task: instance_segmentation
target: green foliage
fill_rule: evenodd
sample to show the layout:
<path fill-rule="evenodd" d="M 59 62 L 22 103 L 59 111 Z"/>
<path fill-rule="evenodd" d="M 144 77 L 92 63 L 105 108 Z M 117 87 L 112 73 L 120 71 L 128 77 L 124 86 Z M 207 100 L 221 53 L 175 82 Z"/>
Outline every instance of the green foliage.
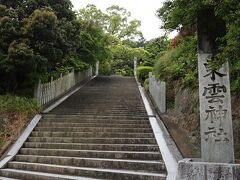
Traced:
<path fill-rule="evenodd" d="M 171 31 L 176 29 L 180 30 L 182 27 L 195 25 L 198 11 L 199 10 L 204 6 L 204 1 L 206 0 L 166 0 L 161 8 L 158 10 L 157 15 L 163 21 L 163 25 L 162 28 Z"/>
<path fill-rule="evenodd" d="M 119 69 L 115 69 L 115 71 L 114 71 L 116 75 L 129 76 L 133 76 L 133 69 L 132 68 L 128 66 L 124 66 L 123 68 Z"/>
<path fill-rule="evenodd" d="M 106 59 L 110 56 L 110 51 L 108 47 L 110 43 L 108 35 L 103 31 L 102 27 L 95 23 L 88 20 L 82 19 L 80 17 L 84 15 L 79 14 L 78 21 L 82 24 L 81 29 L 80 40 L 81 38 L 81 46 L 78 50 L 79 56 L 82 60 L 92 64 L 97 61 L 102 61 Z"/>
<path fill-rule="evenodd" d="M 24 73 L 22 72 L 27 71 L 31 70 L 31 68 L 35 68 L 33 66 L 34 62 L 32 62 L 33 58 L 33 52 L 28 45 L 23 42 L 21 42 L 13 41 L 10 45 L 8 51 L 8 57 L 4 59 L 1 63 L 3 68 L 7 69 L 6 70 L 6 72 L 12 72 L 20 71 L 20 73 Z"/>
<path fill-rule="evenodd" d="M 165 81 L 169 82 L 173 82 L 174 80 L 178 80 L 182 81 L 183 84 L 187 86 L 196 86 L 198 81 L 197 80 L 197 42 L 196 37 L 187 37 L 175 48 L 168 50 L 160 57 L 159 58 L 154 68 L 155 73 L 158 78 Z"/>
<path fill-rule="evenodd" d="M 106 31 L 111 34 L 116 36 L 117 37 L 122 40 L 126 39 L 133 40 L 136 38 L 140 39 L 142 37 L 142 33 L 137 29 L 140 27 L 141 23 L 140 21 L 135 19 L 130 21 L 129 18 L 131 15 L 130 11 L 129 13 L 125 8 L 119 7 L 118 5 L 114 5 L 106 9 L 107 13 L 107 22 Z"/>
<path fill-rule="evenodd" d="M 165 35 L 160 37 L 152 39 L 151 40 L 146 42 L 145 49 L 146 50 L 150 53 L 151 53 L 151 54 L 150 58 L 155 59 L 161 52 L 165 51 L 169 44 L 169 41 L 167 36 Z"/>
<path fill-rule="evenodd" d="M 141 22 L 131 18 L 131 14 L 124 8 L 114 5 L 108 8 L 105 13 L 98 9 L 93 5 L 89 5 L 85 8 L 79 10 L 76 14 L 72 9 L 72 5 L 70 0 L 55 1 L 49 0 L 40 1 L 38 0 L 28 0 L 12 1 L 0 0 L 0 83 L 0 93 L 2 94 L 7 92 L 16 93 L 23 91 L 32 92 L 25 89 L 33 89 L 33 85 L 37 82 L 39 78 L 43 81 L 49 80 L 50 76 L 58 77 L 60 73 L 65 73 L 73 69 L 80 70 L 87 68 L 90 64 L 94 65 L 96 61 L 101 61 L 106 69 L 101 71 L 104 74 L 110 74 L 133 75 L 133 56 L 143 60 L 148 58 L 149 53 L 138 46 L 144 42 L 142 34 L 139 30 Z M 139 44 L 136 40 L 140 40 Z"/>
<path fill-rule="evenodd" d="M 153 71 L 153 67 L 147 66 L 139 66 L 137 69 L 137 75 L 140 82 L 142 83 L 146 82 L 144 81 L 149 78 L 149 72 L 152 72 Z"/>
<path fill-rule="evenodd" d="M 120 43 L 116 45 L 113 45 L 109 48 L 111 48 L 112 55 L 114 60 L 112 62 L 112 69 L 114 69 L 114 73 L 115 73 L 127 76 L 133 75 L 133 61 L 134 57 L 137 57 L 139 59 L 145 59 L 148 57 L 149 53 L 142 48 L 132 48 L 124 44 L 120 44 Z"/>
<path fill-rule="evenodd" d="M 13 112 L 18 113 L 23 113 L 23 112 L 27 114 L 31 114 L 36 112 L 40 110 L 40 109 L 37 103 L 34 99 L 30 99 L 23 97 L 8 95 L 4 95 L 6 96 L 0 96 L 0 112 L 3 113 L 9 113 Z"/>
<path fill-rule="evenodd" d="M 139 55 L 135 57 L 138 57 L 138 63 L 142 66 L 154 66 L 154 65 L 156 62 L 157 57 L 161 56 L 166 49 L 167 49 L 169 45 L 169 41 L 167 36 L 165 35 L 163 36 L 149 40 L 149 41 L 143 43 L 144 49 L 143 53 L 142 54 L 143 56 Z"/>
<path fill-rule="evenodd" d="M 124 8 L 120 7 L 117 5 L 113 5 L 109 7 L 106 9 L 106 13 L 103 12 L 94 5 L 90 3 L 87 7 L 79 10 L 78 14 L 81 19 L 90 23 L 94 22 L 96 24 L 102 28 L 103 30 L 109 34 L 114 36 L 121 40 L 128 40 L 132 41 L 139 40 L 143 37 L 141 32 L 139 30 L 141 23 L 140 21 L 135 19 L 131 20 L 128 19 L 131 17 L 131 13 L 129 12 Z"/>
<path fill-rule="evenodd" d="M 100 67 L 99 72 L 99 74 L 102 75 L 109 75 L 114 74 L 112 67 L 112 63 L 114 63 L 110 60 L 105 60 L 107 61 L 102 61 L 100 64 L 99 69 Z"/>
<path fill-rule="evenodd" d="M 13 92 L 19 92 L 20 89 L 33 88 L 34 83 L 40 78 L 48 76 L 49 72 L 54 74 L 58 72 L 58 69 L 74 69 L 78 70 L 83 68 L 84 64 L 94 63 L 98 57 L 95 49 L 101 50 L 97 33 L 93 27 L 84 30 L 85 23 L 77 21 L 75 13 L 72 9 L 72 5 L 70 0 L 54 1 L 50 0 L 40 1 L 36 0 L 16 1 L 9 1 L 1 0 L 0 3 L 0 82 L 0 93 Z M 88 54 L 95 55 L 94 59 Z M 93 48 L 91 48 L 97 44 L 99 45 Z M 92 52 L 90 53 L 83 53 L 85 52 Z"/>
<path fill-rule="evenodd" d="M 224 1 L 200 0 L 168 0 L 164 2 L 163 7 L 159 9 L 157 14 L 159 18 L 163 21 L 163 28 L 169 31 L 177 29 L 181 31 L 188 29 L 192 29 L 192 31 L 196 31 L 196 24 L 197 14 L 200 10 L 212 7 L 217 17 L 224 20 L 226 24 L 227 31 L 225 36 L 217 40 L 217 42 L 220 46 L 219 45 L 218 53 L 215 58 L 215 67 L 220 67 L 223 62 L 229 60 L 230 64 L 230 68 L 231 74 L 230 74 L 233 93 L 238 94 L 240 89 L 238 77 L 239 77 L 239 68 L 240 52 L 240 47 L 239 43 L 240 37 L 240 22 L 239 18 L 240 12 L 240 3 L 237 1 Z M 192 79 L 192 76 L 189 75 L 186 79 Z"/>
<path fill-rule="evenodd" d="M 1 116 L 0 133 L 0 150 L 4 143 L 5 143 L 10 140 L 15 140 L 20 134 L 27 123 L 34 115 L 40 111 L 40 108 L 37 103 L 34 99 L 30 99 L 23 97 L 8 95 L 4 95 L 6 96 L 0 96 L 0 112 Z"/>
<path fill-rule="evenodd" d="M 146 91 L 149 91 L 149 78 L 145 80 L 144 83 L 144 87 Z"/>
<path fill-rule="evenodd" d="M 146 59 L 150 54 L 142 48 L 137 48 L 136 45 L 137 45 L 136 40 L 138 39 L 142 39 L 142 33 L 138 29 L 141 23 L 137 20 L 129 20 L 131 14 L 125 9 L 115 5 L 107 8 L 106 13 L 104 13 L 94 5 L 88 5 L 87 7 L 79 10 L 78 15 L 78 20 L 84 23 L 84 28 L 82 31 L 86 34 L 82 34 L 87 41 L 83 45 L 84 49 L 81 49 L 81 53 L 88 57 L 88 60 L 95 59 L 102 61 L 100 68 L 100 74 L 106 75 L 115 74 L 126 76 L 133 75 L 133 58 L 136 57 L 140 59 Z"/>

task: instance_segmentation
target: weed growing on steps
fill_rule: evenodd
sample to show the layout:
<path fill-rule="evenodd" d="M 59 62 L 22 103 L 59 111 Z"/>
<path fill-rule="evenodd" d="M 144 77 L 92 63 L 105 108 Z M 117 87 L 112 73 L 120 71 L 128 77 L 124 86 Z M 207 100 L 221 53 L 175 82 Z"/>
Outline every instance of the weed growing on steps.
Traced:
<path fill-rule="evenodd" d="M 32 117 L 37 113 L 40 109 L 35 100 L 23 97 L 14 96 L 10 95 L 2 95 L 4 96 L 0 96 L 0 150 L 1 152 L 1 147 L 8 141 L 12 141 L 16 139 Z"/>

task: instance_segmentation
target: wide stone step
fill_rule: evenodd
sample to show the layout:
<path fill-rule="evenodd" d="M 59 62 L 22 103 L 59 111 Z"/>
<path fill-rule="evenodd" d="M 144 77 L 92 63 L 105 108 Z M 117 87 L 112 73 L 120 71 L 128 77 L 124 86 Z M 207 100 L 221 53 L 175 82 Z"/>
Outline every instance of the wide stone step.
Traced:
<path fill-rule="evenodd" d="M 62 143 L 80 143 L 97 144 L 155 144 L 157 143 L 155 139 L 156 138 L 80 138 L 62 137 L 29 137 L 27 141 L 30 142 L 46 142 L 51 143 L 49 142 Z"/>
<path fill-rule="evenodd" d="M 102 137 L 117 138 L 154 138 L 154 134 L 152 133 L 126 133 L 108 132 L 53 132 L 45 131 L 47 132 L 40 131 L 42 132 L 37 131 L 33 131 L 31 134 L 31 137 L 72 137 L 81 138 L 85 137 L 92 138 L 98 137 L 98 138 Z"/>
<path fill-rule="evenodd" d="M 133 170 L 145 171 L 152 172 L 162 172 L 166 171 L 164 163 L 159 161 L 128 160 L 122 159 L 111 159 L 97 158 L 69 157 L 49 156 L 24 155 L 18 155 L 15 157 L 15 161 L 25 162 L 36 163 L 55 164 L 60 165 L 83 167 L 102 168 L 122 169 Z"/>
<path fill-rule="evenodd" d="M 54 128 L 63 127 L 95 127 L 93 128 L 100 127 L 110 127 L 117 128 L 115 127 L 122 128 L 151 128 L 150 124 L 128 124 L 106 123 L 98 123 L 100 122 L 94 123 L 61 123 L 57 122 L 53 123 L 45 122 L 42 122 L 38 123 L 37 127 L 56 127 Z"/>
<path fill-rule="evenodd" d="M 144 107 L 143 106 L 139 107 L 131 107 L 127 106 L 123 107 L 112 107 L 112 105 L 110 106 L 103 105 L 96 107 L 96 104 L 88 104 L 87 106 L 85 105 L 68 106 L 69 109 L 76 109 L 80 111 L 95 111 L 95 110 L 107 112 L 110 111 L 130 111 L 135 112 L 139 111 L 144 112 L 146 111 Z"/>
<path fill-rule="evenodd" d="M 67 112 L 63 111 L 60 111 L 59 114 L 70 115 L 102 115 L 107 113 L 95 112 L 94 113 L 92 112 L 86 112 L 70 111 L 65 111 Z M 117 113 L 108 113 L 108 114 L 112 116 L 116 115 L 129 116 L 130 116 L 134 113 L 119 113 L 115 112 Z M 140 115 L 145 116 L 146 114 L 137 113 Z"/>
<path fill-rule="evenodd" d="M 81 177 L 79 176 L 73 176 L 63 175 L 48 173 L 39 172 L 31 171 L 22 170 L 14 169 L 1 169 L 0 171 L 0 175 L 1 174 L 7 177 L 13 177 L 11 178 L 6 178 L 4 176 L 3 180 L 16 180 L 12 178 L 19 178 L 26 180 L 98 180 L 94 178 Z M 1 176 L 0 178 L 1 180 Z"/>
<path fill-rule="evenodd" d="M 118 105 L 126 106 L 127 105 L 133 105 L 140 106 L 142 103 L 140 98 L 135 95 L 138 95 L 133 93 L 135 92 L 133 92 L 130 94 L 129 93 L 125 94 L 121 92 L 118 92 L 114 94 L 107 94 L 104 92 L 102 92 L 98 94 L 92 94 L 92 92 L 88 93 L 84 95 L 84 92 L 82 92 L 77 95 L 78 94 L 74 94 L 80 99 L 74 99 L 74 95 L 62 104 L 56 109 L 55 110 L 61 109 L 61 108 L 70 106 L 70 107 L 74 105 L 75 104 L 86 104 L 86 102 L 89 102 L 90 104 L 105 105 L 109 105 L 109 104 L 117 106 Z M 128 97 L 128 99 L 124 98 L 125 97 L 119 95 L 132 95 L 132 97 Z M 94 95 L 94 97 L 90 97 L 90 95 Z M 97 96 L 98 95 L 100 96 Z"/>
<path fill-rule="evenodd" d="M 130 98 L 130 96 L 128 100 L 122 98 L 121 95 L 123 94 L 121 92 L 117 92 L 119 93 L 111 97 L 107 97 L 106 95 L 99 98 L 95 97 L 89 97 L 90 96 L 88 93 L 88 97 L 85 97 L 84 98 L 84 94 L 80 94 L 78 95 L 82 97 L 78 97 L 79 99 L 75 101 L 74 99 L 70 98 L 62 104 L 57 107 L 59 108 L 54 109 L 54 111 L 63 108 L 74 107 L 75 103 L 78 107 L 84 107 L 84 105 L 87 101 L 89 103 L 89 107 L 94 107 L 94 103 L 96 105 L 103 105 L 101 106 L 96 106 L 100 108 L 103 107 L 108 107 L 108 105 L 113 105 L 109 108 L 124 108 L 129 107 L 125 105 L 134 105 L 135 105 L 136 108 L 140 108 L 144 107 L 141 101 L 141 99 L 137 98 Z M 121 97 L 117 98 L 113 97 L 115 96 L 119 96 Z M 134 96 L 136 96 L 136 94 L 131 95 Z M 125 94 L 128 95 L 130 94 Z"/>
<path fill-rule="evenodd" d="M 149 125 L 150 123 L 148 119 L 138 120 L 119 120 L 121 119 L 117 120 L 106 119 L 108 118 L 104 119 L 43 119 L 39 122 L 48 123 L 90 123 L 107 124 L 130 124 L 128 125 L 135 124 L 147 124 Z"/>
<path fill-rule="evenodd" d="M 63 174 L 67 175 L 82 176 L 99 178 L 103 179 L 130 180 L 165 180 L 167 176 L 163 173 L 153 173 L 137 171 L 121 170 L 110 169 L 90 168 L 83 167 L 63 166 L 58 165 L 42 164 L 36 163 L 18 162 L 14 161 L 9 163 L 9 168 L 18 169 L 22 169 L 32 171 L 49 172 L 47 173 Z"/>
<path fill-rule="evenodd" d="M 44 114 L 43 120 L 44 119 L 101 119 L 105 120 L 103 119 L 117 120 L 121 119 L 132 120 L 138 120 L 142 119 L 144 120 L 148 119 L 148 116 L 140 116 L 136 114 L 132 115 L 124 115 L 126 116 L 118 115 L 114 116 L 110 115 L 79 115 L 81 114 L 77 115 L 68 115 L 52 114 Z"/>
<path fill-rule="evenodd" d="M 9 178 L 0 176 L 0 179 L 1 180 L 19 180 L 14 178 Z M 0 175 L 1 175 L 1 169 L 0 171 Z M 4 175 L 3 173 L 2 175 Z"/>
<path fill-rule="evenodd" d="M 151 128 L 115 128 L 95 127 L 37 127 L 36 126 L 35 131 L 42 131 L 59 132 L 118 132 L 135 133 L 149 133 L 153 132 Z"/>
<path fill-rule="evenodd" d="M 60 149 L 47 149 L 27 148 L 21 148 L 20 153 L 20 154 L 29 155 L 43 155 L 54 156 L 73 157 L 85 157 L 98 158 L 117 159 L 126 159 L 145 160 L 161 160 L 162 158 L 160 153 L 155 151 L 151 152 L 151 151 L 146 152 L 128 151 L 109 151 L 89 150 L 80 150 Z"/>
<path fill-rule="evenodd" d="M 135 144 L 89 144 L 71 143 L 50 143 L 32 142 L 25 142 L 24 145 L 25 148 L 39 148 L 58 149 L 72 149 L 91 150 L 101 150 L 120 151 L 159 151 L 159 147 L 156 145 L 145 145 L 139 144 L 141 145 Z"/>
<path fill-rule="evenodd" d="M 146 110 L 144 108 L 140 109 L 135 109 L 137 108 L 131 109 L 132 108 L 124 109 L 112 109 L 108 107 L 104 108 L 101 108 L 101 106 L 93 108 L 88 108 L 88 106 L 84 106 L 87 108 L 80 108 L 77 106 L 72 106 L 74 107 L 62 108 L 61 107 L 61 111 L 65 111 L 67 112 L 71 111 L 84 112 L 100 112 L 108 114 L 109 113 L 139 113 L 146 114 Z M 54 111 L 56 112 L 60 111 L 59 109 L 58 111 Z"/>
<path fill-rule="evenodd" d="M 147 115 L 146 112 L 146 110 L 140 110 L 136 109 L 132 110 L 128 109 L 129 110 L 112 110 L 108 108 L 109 109 L 98 109 L 98 107 L 94 108 L 96 109 L 91 109 L 85 108 L 87 109 L 81 109 L 77 108 L 77 106 L 73 107 L 67 108 L 62 108 L 57 111 L 55 111 L 58 115 L 60 111 L 61 112 L 64 112 L 62 111 L 70 112 L 68 111 L 73 112 L 73 111 L 80 112 L 97 112 L 102 113 L 106 115 L 108 115 L 108 113 L 120 113 L 118 114 L 124 113 L 128 114 L 129 113 L 141 113 L 137 115 L 143 115 L 141 114 Z"/>
<path fill-rule="evenodd" d="M 127 104 L 125 104 L 125 108 L 112 108 L 110 107 L 114 104 L 101 104 L 91 103 L 86 106 L 85 107 L 82 103 L 82 106 L 80 106 L 77 104 L 73 104 L 73 106 L 63 107 L 59 108 L 59 109 L 54 111 L 55 114 L 59 114 L 57 113 L 61 111 L 59 110 L 78 110 L 79 112 L 86 111 L 92 112 L 96 111 L 96 110 L 100 112 L 100 111 L 105 112 L 139 112 L 146 113 L 144 106 L 138 107 L 136 107 L 136 104 L 131 104 L 133 105 Z"/>

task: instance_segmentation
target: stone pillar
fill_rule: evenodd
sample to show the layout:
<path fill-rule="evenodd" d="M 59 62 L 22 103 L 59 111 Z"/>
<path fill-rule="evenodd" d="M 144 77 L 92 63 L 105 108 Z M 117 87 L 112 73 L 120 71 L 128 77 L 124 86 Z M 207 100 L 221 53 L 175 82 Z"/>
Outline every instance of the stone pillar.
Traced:
<path fill-rule="evenodd" d="M 40 102 L 41 104 L 41 93 L 42 95 L 41 88 L 41 81 L 40 78 L 38 82 L 35 86 L 34 93 L 34 97 L 41 106 Z"/>
<path fill-rule="evenodd" d="M 134 76 L 137 77 L 137 59 L 138 58 L 134 57 Z"/>
<path fill-rule="evenodd" d="M 198 19 L 198 61 L 199 83 L 200 112 L 201 141 L 201 148 L 202 160 L 207 162 L 228 163 L 233 163 L 234 161 L 233 133 L 232 128 L 232 122 L 231 101 L 230 90 L 229 73 L 228 62 L 224 63 L 220 69 L 213 69 L 211 66 L 211 61 L 215 54 L 217 49 L 216 44 L 217 33 L 217 29 L 212 29 L 212 26 L 208 26 L 209 22 L 210 23 L 216 23 L 216 27 L 221 31 L 225 31 L 221 28 L 222 24 L 214 15 L 212 11 L 208 12 L 202 12 Z M 206 18 L 204 14 L 212 15 L 212 17 Z M 214 20 L 213 22 L 210 20 Z"/>
<path fill-rule="evenodd" d="M 38 100 L 39 94 L 39 90 L 41 82 L 40 78 L 38 82 L 38 83 L 35 84 L 34 89 L 34 98 Z"/>
<path fill-rule="evenodd" d="M 99 74 L 99 61 L 96 62 L 95 71 L 95 75 L 98 76 Z"/>
<path fill-rule="evenodd" d="M 240 164 L 234 164 L 234 153 L 233 138 L 232 123 L 231 100 L 230 92 L 229 71 L 228 63 L 226 62 L 218 69 L 214 69 L 211 65 L 213 61 L 218 49 L 216 39 L 224 35 L 226 31 L 225 23 L 214 15 L 214 11 L 210 8 L 199 12 L 198 17 L 198 57 L 199 79 L 200 116 L 201 142 L 201 159 L 184 159 L 178 162 L 178 167 L 177 180 L 218 180 L 222 179 L 227 180 L 236 180 L 240 179 Z"/>

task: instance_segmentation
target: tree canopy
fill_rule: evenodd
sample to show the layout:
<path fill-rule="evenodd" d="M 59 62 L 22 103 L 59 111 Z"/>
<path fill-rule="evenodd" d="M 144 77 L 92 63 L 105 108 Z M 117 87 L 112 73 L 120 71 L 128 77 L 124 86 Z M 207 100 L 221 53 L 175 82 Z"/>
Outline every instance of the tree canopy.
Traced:
<path fill-rule="evenodd" d="M 108 8 L 103 12 L 94 5 L 90 5 L 77 11 L 73 11 L 73 7 L 70 0 L 55 1 L 53 0 L 20 0 L 16 1 L 10 0 L 0 0 L 0 79 L 1 83 L 0 88 L 0 93 L 11 92 L 16 93 L 19 89 L 32 88 L 39 78 L 43 80 L 48 80 L 50 76 L 58 76 L 59 73 L 63 73 L 72 69 L 80 70 L 98 61 L 102 62 L 102 69 L 109 67 L 109 71 L 105 74 L 119 73 L 123 75 L 131 75 L 133 72 L 133 57 L 137 56 L 140 58 L 148 58 L 149 53 L 139 46 L 144 40 L 140 29 L 141 21 L 131 18 L 131 13 L 124 8 L 114 5 Z"/>
<path fill-rule="evenodd" d="M 126 39 L 134 41 L 135 40 L 136 41 L 142 38 L 143 37 L 142 32 L 138 29 L 141 25 L 140 21 L 135 19 L 131 20 L 130 21 L 131 13 L 129 12 L 124 8 L 120 7 L 117 5 L 113 5 L 107 8 L 105 13 L 103 12 L 94 5 L 93 4 L 89 4 L 86 8 L 80 9 L 78 14 L 80 18 L 89 22 L 93 22 L 101 27 L 102 27 L 103 30 L 109 34 L 114 36 L 121 40 L 126 40 Z"/>
<path fill-rule="evenodd" d="M 138 31 L 141 24 L 139 20 L 131 20 L 131 13 L 124 8 L 114 5 L 106 9 L 106 12 L 103 12 L 94 5 L 90 4 L 85 8 L 78 10 L 78 19 L 86 23 L 85 27 L 93 26 L 99 30 L 102 34 L 102 38 L 98 39 L 98 42 L 104 43 L 101 45 L 102 49 L 98 47 L 97 49 L 101 51 L 100 55 L 104 56 L 102 63 L 100 66 L 101 70 L 99 71 L 104 74 L 110 74 L 133 75 L 133 57 L 135 56 L 139 58 L 148 58 L 149 53 L 142 48 L 139 48 L 138 43 L 143 39 L 142 32 Z M 89 31 L 86 32 L 89 33 Z"/>
<path fill-rule="evenodd" d="M 0 92 L 10 91 L 14 91 L 19 88 L 31 85 L 35 82 L 35 80 L 62 67 L 76 68 L 75 66 L 80 63 L 81 57 L 79 51 L 82 47 L 81 41 L 86 41 L 81 39 L 81 25 L 72 9 L 72 5 L 70 0 L 56 1 L 49 0 L 41 1 L 37 0 L 11 1 L 0 0 L 0 58 L 0 79 L 1 83 Z M 71 63 L 72 58 L 76 59 L 75 63 Z"/>
<path fill-rule="evenodd" d="M 240 31 L 240 23 L 239 19 L 240 9 L 240 3 L 237 1 L 223 1 L 201 0 L 166 0 L 161 8 L 157 12 L 158 17 L 163 21 L 162 27 L 167 31 L 177 30 L 180 32 L 178 38 L 175 38 L 173 41 L 179 40 L 180 35 L 184 40 L 184 37 L 189 36 L 195 36 L 197 28 L 197 16 L 200 11 L 206 9 L 212 9 L 214 12 L 216 17 L 222 20 L 226 23 L 226 33 L 223 37 L 217 38 L 217 43 L 219 44 L 213 65 L 217 68 L 221 66 L 221 64 L 227 60 L 229 60 L 230 64 L 231 77 L 232 83 L 232 91 L 237 92 L 240 88 L 239 70 L 240 54 L 240 47 L 239 43 Z M 220 26 L 216 28 L 222 32 L 219 33 L 224 33 Z M 211 22 L 207 25 L 213 26 L 216 24 Z M 213 36 L 218 36 L 217 31 Z M 205 14 L 206 18 L 208 18 L 208 14 Z"/>

